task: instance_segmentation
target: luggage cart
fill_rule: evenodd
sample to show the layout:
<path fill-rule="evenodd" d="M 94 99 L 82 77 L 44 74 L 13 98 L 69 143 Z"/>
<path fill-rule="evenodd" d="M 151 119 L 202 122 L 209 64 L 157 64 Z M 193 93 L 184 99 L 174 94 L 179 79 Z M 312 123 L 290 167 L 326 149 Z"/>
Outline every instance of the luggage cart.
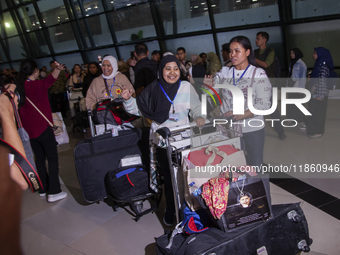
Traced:
<path fill-rule="evenodd" d="M 153 212 L 157 209 L 161 195 L 161 188 L 158 193 L 152 191 L 123 200 L 113 198 L 109 192 L 105 182 L 105 178 L 109 171 L 119 168 L 120 160 L 129 155 L 139 155 L 143 158 L 141 147 L 144 146 L 143 143 L 142 130 L 135 128 L 128 130 L 118 131 L 118 136 L 112 136 L 112 130 L 105 130 L 104 134 L 98 135 L 96 134 L 91 116 L 91 110 L 88 114 L 90 128 L 92 137 L 79 142 L 74 149 L 74 157 L 76 169 L 83 196 L 86 202 L 91 203 L 98 203 L 103 200 L 116 211 L 118 207 L 122 207 L 135 217 L 135 221 L 139 221 L 140 217 L 148 213 Z M 143 204 L 147 199 L 150 203 L 151 207 L 143 211 Z M 130 206 L 130 211 L 125 207 Z"/>
<path fill-rule="evenodd" d="M 215 127 L 209 123 L 202 127 L 198 127 L 194 125 L 188 125 L 175 127 L 170 129 L 166 127 L 157 130 L 157 133 L 164 139 L 166 147 L 167 155 L 171 177 L 175 205 L 176 217 L 176 223 L 181 222 L 180 211 L 184 202 L 184 181 L 181 167 L 183 158 L 188 155 L 191 149 L 198 149 L 207 145 L 210 141 L 214 142 L 216 146 L 229 144 L 239 149 L 241 148 L 240 137 L 235 137 L 235 134 L 230 135 L 231 130 L 225 130 L 229 132 L 229 137 L 219 127 Z"/>

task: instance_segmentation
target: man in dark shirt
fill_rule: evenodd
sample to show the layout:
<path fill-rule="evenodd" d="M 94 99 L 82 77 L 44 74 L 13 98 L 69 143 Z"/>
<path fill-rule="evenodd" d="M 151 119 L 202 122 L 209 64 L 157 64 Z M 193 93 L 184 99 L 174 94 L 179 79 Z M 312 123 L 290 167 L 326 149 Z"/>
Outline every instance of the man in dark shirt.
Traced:
<path fill-rule="evenodd" d="M 186 59 L 186 51 L 184 47 L 178 47 L 176 51 L 176 56 L 178 59 L 181 65 L 180 67 L 181 75 L 181 80 L 186 80 L 188 81 L 189 70 L 192 65 L 191 61 L 187 60 Z"/>
<path fill-rule="evenodd" d="M 280 77 L 275 77 L 275 74 L 273 70 L 273 66 L 275 58 L 275 50 L 267 47 L 267 43 L 269 39 L 269 34 L 265 32 L 262 31 L 257 33 L 256 38 L 256 46 L 260 48 L 254 50 L 256 60 L 256 64 L 260 67 L 264 69 L 267 75 L 271 80 L 272 87 L 273 86 L 278 83 L 272 78 L 276 78 L 278 79 Z M 274 124 L 274 129 L 278 135 L 278 136 L 280 140 L 284 140 L 286 137 L 284 130 L 281 124 L 281 118 L 280 115 L 278 108 L 276 108 L 276 110 L 270 115 L 272 119 L 276 119 L 280 120 L 280 121 L 275 121 Z"/>
<path fill-rule="evenodd" d="M 226 43 L 222 45 L 222 49 L 221 50 L 222 56 L 224 63 L 223 65 L 229 67 L 233 66 L 232 65 L 232 63 L 230 58 L 229 49 L 230 44 L 228 43 Z"/>
<path fill-rule="evenodd" d="M 137 97 L 144 89 L 144 88 L 156 79 L 157 75 L 158 63 L 153 60 L 148 59 L 149 51 L 147 45 L 144 43 L 138 43 L 135 45 L 135 49 L 134 54 L 136 58 L 137 62 L 133 69 L 134 69 L 135 77 L 135 81 L 134 86 L 136 93 Z"/>

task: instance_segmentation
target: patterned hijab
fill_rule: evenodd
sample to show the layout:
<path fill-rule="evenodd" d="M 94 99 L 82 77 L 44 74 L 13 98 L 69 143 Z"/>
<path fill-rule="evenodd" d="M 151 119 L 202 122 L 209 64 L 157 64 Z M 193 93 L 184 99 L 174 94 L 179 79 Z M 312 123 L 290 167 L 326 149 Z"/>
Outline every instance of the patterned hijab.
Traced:
<path fill-rule="evenodd" d="M 311 77 L 316 78 L 319 76 L 319 71 L 320 67 L 322 64 L 326 64 L 330 70 L 333 70 L 334 66 L 333 60 L 330 52 L 328 49 L 321 47 L 316 47 L 318 48 L 314 48 L 314 49 L 317 54 L 317 58 L 315 62 L 311 76 Z"/>

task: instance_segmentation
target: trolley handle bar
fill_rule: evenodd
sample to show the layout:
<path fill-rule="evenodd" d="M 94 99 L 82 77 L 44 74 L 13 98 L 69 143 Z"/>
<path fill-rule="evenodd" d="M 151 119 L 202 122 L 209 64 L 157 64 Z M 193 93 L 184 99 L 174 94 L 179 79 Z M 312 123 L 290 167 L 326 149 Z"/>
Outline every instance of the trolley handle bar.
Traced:
<path fill-rule="evenodd" d="M 161 128 L 155 131 L 160 135 L 166 140 L 170 137 L 171 133 L 170 129 L 168 127 L 165 127 Z"/>

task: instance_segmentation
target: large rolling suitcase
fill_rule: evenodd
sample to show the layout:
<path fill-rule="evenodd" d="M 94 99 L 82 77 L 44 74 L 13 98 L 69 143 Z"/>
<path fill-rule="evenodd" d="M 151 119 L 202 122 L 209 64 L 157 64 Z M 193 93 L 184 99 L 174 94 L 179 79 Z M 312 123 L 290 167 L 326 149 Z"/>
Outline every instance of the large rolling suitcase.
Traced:
<path fill-rule="evenodd" d="M 139 129 L 135 129 L 131 130 L 126 130 L 120 131 L 118 136 L 113 137 L 111 133 L 109 133 L 80 141 L 76 146 L 74 150 L 74 157 L 76 169 L 83 196 L 87 202 L 96 202 L 102 200 L 108 196 L 105 185 L 105 175 L 111 170 L 119 168 L 119 161 L 127 155 L 141 155 L 140 145 L 141 141 L 141 133 Z"/>
<path fill-rule="evenodd" d="M 173 254 L 180 255 L 188 254 L 192 255 L 215 254 L 252 255 L 293 255 L 298 254 L 302 251 L 309 252 L 312 241 L 309 236 L 307 221 L 298 202 L 294 204 L 272 205 L 273 217 L 266 221 L 261 223 L 246 225 L 227 233 L 213 227 L 201 233 L 189 235 L 181 234 L 175 236 L 171 248 L 166 248 L 169 242 L 169 235 L 165 234 L 156 240 L 156 246 L 157 254 Z"/>

